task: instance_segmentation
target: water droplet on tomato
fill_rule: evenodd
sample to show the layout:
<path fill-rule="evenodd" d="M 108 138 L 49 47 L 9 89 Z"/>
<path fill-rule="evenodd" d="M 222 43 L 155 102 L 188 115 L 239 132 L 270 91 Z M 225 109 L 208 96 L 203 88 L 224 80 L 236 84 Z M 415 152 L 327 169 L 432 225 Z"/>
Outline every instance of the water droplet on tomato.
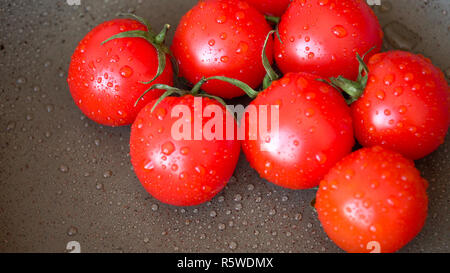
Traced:
<path fill-rule="evenodd" d="M 395 79 L 395 78 L 394 74 L 390 74 L 386 76 L 385 76 L 384 80 L 384 84 L 388 86 L 392 85 Z"/>
<path fill-rule="evenodd" d="M 201 175 L 204 175 L 206 171 L 204 167 L 200 165 L 198 166 L 197 166 L 194 168 L 197 173 Z"/>
<path fill-rule="evenodd" d="M 237 20 L 241 20 L 245 19 L 245 13 L 242 11 L 238 11 L 236 14 L 236 18 Z"/>
<path fill-rule="evenodd" d="M 155 113 L 157 117 L 159 120 L 163 120 L 167 114 L 167 110 L 164 108 L 157 108 L 156 112 L 155 110 L 156 113 Z"/>
<path fill-rule="evenodd" d="M 401 107 L 400 105 L 398 112 L 401 114 L 405 114 L 407 111 L 407 107 L 402 105 Z"/>
<path fill-rule="evenodd" d="M 385 92 L 381 90 L 378 90 L 376 93 L 376 97 L 381 100 L 384 100 L 385 96 Z"/>
<path fill-rule="evenodd" d="M 216 18 L 216 22 L 219 24 L 222 24 L 226 22 L 227 18 L 225 15 L 220 15 L 220 16 Z"/>
<path fill-rule="evenodd" d="M 247 43 L 245 42 L 240 42 L 238 46 L 238 50 L 237 48 L 236 53 L 241 54 L 241 53 L 245 53 L 247 52 L 249 47 Z"/>
<path fill-rule="evenodd" d="M 324 153 L 320 152 L 321 153 L 316 154 L 315 158 L 320 165 L 322 165 L 326 163 L 327 161 L 327 157 Z"/>
<path fill-rule="evenodd" d="M 188 147 L 184 147 L 180 149 L 180 153 L 183 155 L 188 155 L 190 150 Z"/>
<path fill-rule="evenodd" d="M 169 141 L 162 145 L 161 152 L 166 155 L 170 155 L 175 151 L 175 147 L 173 143 Z"/>
<path fill-rule="evenodd" d="M 343 38 L 347 36 L 348 34 L 348 33 L 344 26 L 340 25 L 337 25 L 332 28 L 332 32 L 335 36 L 339 38 Z"/>
<path fill-rule="evenodd" d="M 120 75 L 125 78 L 127 78 L 131 77 L 133 73 L 133 69 L 130 67 L 126 65 L 127 66 L 123 66 L 120 70 Z"/>

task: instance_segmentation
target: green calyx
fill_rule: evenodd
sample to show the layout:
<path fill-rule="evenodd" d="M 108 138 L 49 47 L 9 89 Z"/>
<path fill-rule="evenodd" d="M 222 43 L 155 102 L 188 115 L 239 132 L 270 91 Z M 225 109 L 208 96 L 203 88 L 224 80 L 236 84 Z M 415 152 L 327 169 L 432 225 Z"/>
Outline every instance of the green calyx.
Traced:
<path fill-rule="evenodd" d="M 362 95 L 367 85 L 369 74 L 369 70 L 367 66 L 364 61 L 365 56 L 376 47 L 373 47 L 361 57 L 357 52 L 356 57 L 359 63 L 359 71 L 357 80 L 353 81 L 345 78 L 341 76 L 336 77 L 338 78 L 333 77 L 329 79 L 329 83 L 328 81 L 320 80 L 329 84 L 335 88 L 342 91 L 349 96 L 349 100 L 348 98 L 346 103 L 351 104 L 359 99 Z"/>
<path fill-rule="evenodd" d="M 169 48 L 164 44 L 167 33 L 170 28 L 169 24 L 164 25 L 163 30 L 159 33 L 155 33 L 148 22 L 143 18 L 133 14 L 118 14 L 121 16 L 125 16 L 134 19 L 147 27 L 147 31 L 137 30 L 123 32 L 113 36 L 102 42 L 102 46 L 106 43 L 116 39 L 127 38 L 140 38 L 144 39 L 154 46 L 157 52 L 158 62 L 158 67 L 156 75 L 149 81 L 140 83 L 144 84 L 150 84 L 153 82 L 164 72 L 166 64 L 166 54 L 171 55 L 171 60 L 173 64 L 177 75 L 178 73 L 178 68 L 173 56 Z"/>

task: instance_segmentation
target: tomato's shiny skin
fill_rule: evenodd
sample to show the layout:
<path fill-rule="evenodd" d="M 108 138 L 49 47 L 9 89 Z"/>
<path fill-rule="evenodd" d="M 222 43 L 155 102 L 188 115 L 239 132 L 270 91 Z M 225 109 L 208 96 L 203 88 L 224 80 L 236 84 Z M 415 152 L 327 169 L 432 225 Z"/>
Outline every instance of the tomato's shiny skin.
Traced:
<path fill-rule="evenodd" d="M 293 72 L 307 72 L 319 75 L 326 78 L 331 77 L 343 76 L 350 79 L 356 79 L 358 72 L 358 64 L 355 53 L 363 54 L 375 47 L 368 55 L 367 58 L 381 50 L 383 32 L 375 15 L 365 1 L 357 0 L 294 0 L 282 17 L 279 26 L 279 31 L 282 43 L 275 39 L 275 60 L 279 67 L 284 73 Z"/>
<path fill-rule="evenodd" d="M 135 173 L 147 191 L 154 197 L 164 203 L 177 206 L 192 206 L 201 204 L 210 200 L 225 187 L 234 172 L 240 153 L 240 144 L 238 140 L 215 140 L 209 141 L 205 139 L 199 140 L 177 140 L 172 135 L 172 127 L 180 116 L 172 117 L 172 109 L 177 106 L 186 106 L 191 112 L 191 116 L 185 117 L 191 120 L 191 130 L 193 139 L 195 127 L 192 122 L 194 118 L 194 96 L 189 96 L 180 97 L 167 97 L 155 109 L 152 114 L 151 110 L 155 101 L 148 104 L 139 114 L 132 127 L 130 142 L 130 154 Z M 214 100 L 202 98 L 203 109 L 209 105 L 216 105 L 223 109 L 223 120 L 226 124 L 226 115 L 230 115 L 221 104 Z M 205 125 L 211 118 L 200 118 L 201 125 Z M 235 122 L 232 116 L 231 121 Z"/>
<path fill-rule="evenodd" d="M 258 129 L 261 125 L 259 119 L 251 120 L 245 114 L 243 125 L 245 121 L 245 138 L 242 145 L 245 153 L 251 165 L 264 178 L 282 187 L 293 189 L 305 189 L 315 187 L 334 164 L 350 153 L 354 144 L 353 130 L 350 110 L 340 93 L 335 89 L 324 83 L 317 80 L 317 76 L 304 73 L 289 73 L 280 80 L 273 82 L 270 87 L 258 95 L 251 105 L 259 107 L 267 105 L 269 107 L 279 105 L 279 133 L 271 130 L 266 134 L 258 133 L 256 137 L 251 133 L 251 123 L 258 122 Z M 266 119 L 270 120 L 271 110 Z"/>
<path fill-rule="evenodd" d="M 98 123 L 109 126 L 120 126 L 132 124 L 140 110 L 150 101 L 160 96 L 164 92 L 157 90 L 148 93 L 135 108 L 134 104 L 137 100 L 150 86 L 141 84 L 142 81 L 150 81 L 157 73 L 158 62 L 156 50 L 153 45 L 141 38 L 127 38 L 117 39 L 101 45 L 101 43 L 114 35 L 131 30 L 146 30 L 145 26 L 136 21 L 127 19 L 115 19 L 101 24 L 88 33 L 79 44 L 72 57 L 68 75 L 68 82 L 71 94 L 76 104 L 86 116 Z M 166 67 L 163 74 L 153 82 L 173 85 L 173 71 L 169 56 L 167 56 Z"/>
<path fill-rule="evenodd" d="M 364 148 L 348 156 L 341 161 L 328 173 L 320 184 L 315 206 L 321 223 L 325 231 L 334 242 L 345 251 L 363 253 L 372 251 L 371 242 L 379 243 L 379 250 L 384 253 L 395 252 L 404 246 L 418 234 L 424 225 L 427 214 L 428 202 L 426 191 L 428 184 L 426 180 L 421 177 L 413 162 L 394 152 L 377 146 L 372 148 Z"/>
<path fill-rule="evenodd" d="M 262 13 L 273 16 L 275 16 L 279 17 L 283 15 L 291 1 L 292 0 L 245 0 L 257 9 Z"/>
<path fill-rule="evenodd" d="M 450 119 L 450 94 L 447 82 L 443 73 L 436 67 L 431 64 L 430 60 L 422 56 L 402 51 L 391 51 L 373 56 L 369 62 L 369 80 L 362 97 L 352 105 L 352 112 L 357 140 L 364 146 L 370 146 L 379 145 L 398 152 L 411 159 L 418 159 L 426 156 L 435 150 L 443 143 L 449 127 Z"/>
<path fill-rule="evenodd" d="M 224 76 L 241 80 L 256 89 L 261 83 L 266 73 L 262 63 L 262 54 L 264 42 L 271 28 L 265 20 L 264 16 L 246 2 L 235 0 L 202 0 L 183 17 L 176 31 L 172 46 L 172 51 L 179 64 L 180 70 L 180 75 L 192 83 L 197 83 L 202 77 L 219 76 Z M 241 89 L 224 82 L 213 80 L 205 84 L 202 89 L 211 94 L 226 98 L 232 98 L 245 95 Z M 273 40 L 270 39 L 266 52 L 271 63 L 273 59 Z"/>

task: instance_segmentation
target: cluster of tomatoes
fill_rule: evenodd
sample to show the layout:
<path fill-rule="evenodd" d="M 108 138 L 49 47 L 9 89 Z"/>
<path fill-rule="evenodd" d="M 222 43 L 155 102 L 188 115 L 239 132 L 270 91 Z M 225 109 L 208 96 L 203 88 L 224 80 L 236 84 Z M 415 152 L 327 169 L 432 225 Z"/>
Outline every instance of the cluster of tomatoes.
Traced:
<path fill-rule="evenodd" d="M 263 178 L 280 186 L 292 189 L 318 188 L 315 207 L 323 227 L 331 239 L 344 250 L 351 252 L 368 252 L 368 242 L 377 242 L 382 252 L 395 252 L 417 235 L 423 226 L 427 215 L 427 181 L 421 177 L 412 160 L 423 158 L 435 150 L 443 143 L 449 127 L 450 99 L 448 84 L 442 72 L 425 57 L 402 51 L 381 52 L 383 33 L 377 18 L 364 0 L 201 0 L 181 20 L 170 48 L 163 45 L 168 26 L 157 34 L 144 19 L 137 17 L 108 21 L 96 27 L 81 41 L 72 58 L 68 79 L 69 87 L 75 102 L 85 115 L 98 123 L 110 126 L 132 125 L 130 144 L 131 161 L 138 178 L 149 193 L 162 202 L 178 206 L 191 206 L 207 202 L 223 189 L 233 173 L 242 147 L 250 164 Z M 193 138 L 218 115 L 223 122 L 233 116 L 223 105 L 223 100 L 242 96 L 248 93 L 253 99 L 251 106 L 278 106 L 279 129 L 253 135 L 244 129 L 245 140 Z M 195 86 L 191 91 L 181 90 L 172 86 L 175 73 Z M 181 139 L 174 137 L 174 124 L 181 121 L 191 138 Z M 246 112 L 240 125 L 262 127 L 261 119 L 252 120 Z M 206 117 L 198 107 L 212 106 L 223 110 Z M 180 106 L 190 110 L 188 116 L 173 110 Z M 364 148 L 352 153 L 356 138 Z M 271 66 L 274 62 L 284 75 L 281 79 Z M 263 84 L 265 91 L 254 91 Z"/>

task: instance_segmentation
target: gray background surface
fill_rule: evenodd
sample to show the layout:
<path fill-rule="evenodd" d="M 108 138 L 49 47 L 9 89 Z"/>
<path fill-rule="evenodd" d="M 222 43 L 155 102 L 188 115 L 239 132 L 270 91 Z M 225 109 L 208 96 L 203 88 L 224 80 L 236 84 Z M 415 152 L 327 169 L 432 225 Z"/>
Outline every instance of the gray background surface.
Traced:
<path fill-rule="evenodd" d="M 322 230 L 310 203 L 314 196 L 314 191 L 289 191 L 272 185 L 259 178 L 242 155 L 235 173 L 227 188 L 209 203 L 193 208 L 175 208 L 160 203 L 146 193 L 132 171 L 128 153 L 129 127 L 117 128 L 102 127 L 85 118 L 73 102 L 66 83 L 67 71 L 71 55 L 77 44 L 94 26 L 106 20 L 113 19 L 118 12 L 134 12 L 148 19 L 157 30 L 167 23 L 176 26 L 182 15 L 194 5 L 195 0 L 131 0 L 81 0 L 81 6 L 69 6 L 65 0 L 51 1 L 11 1 L 1 0 L 0 5 L 0 252 L 65 252 L 68 241 L 80 242 L 82 252 L 340 252 Z M 425 54 L 450 77 L 450 16 L 450 1 L 414 0 L 383 1 L 383 6 L 375 9 L 388 35 L 386 48 L 401 47 Z M 446 143 L 431 156 L 416 163 L 429 182 L 430 210 L 427 222 L 423 230 L 402 252 L 449 252 L 449 229 L 450 141 L 448 137 Z M 174 34 L 172 29 L 168 44 Z"/>

